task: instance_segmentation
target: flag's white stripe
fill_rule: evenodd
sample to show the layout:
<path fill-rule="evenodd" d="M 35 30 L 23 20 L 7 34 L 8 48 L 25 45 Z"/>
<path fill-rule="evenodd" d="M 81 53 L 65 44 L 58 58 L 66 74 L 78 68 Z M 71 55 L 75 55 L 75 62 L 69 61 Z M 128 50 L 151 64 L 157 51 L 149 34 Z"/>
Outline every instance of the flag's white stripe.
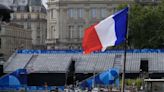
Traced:
<path fill-rule="evenodd" d="M 113 15 L 112 15 L 107 18 L 103 20 L 95 26 L 96 31 L 101 43 L 103 48 L 101 49 L 105 50 L 108 46 L 114 46 L 115 44 L 115 42 L 117 39 L 115 31 L 115 22 L 113 18 Z"/>

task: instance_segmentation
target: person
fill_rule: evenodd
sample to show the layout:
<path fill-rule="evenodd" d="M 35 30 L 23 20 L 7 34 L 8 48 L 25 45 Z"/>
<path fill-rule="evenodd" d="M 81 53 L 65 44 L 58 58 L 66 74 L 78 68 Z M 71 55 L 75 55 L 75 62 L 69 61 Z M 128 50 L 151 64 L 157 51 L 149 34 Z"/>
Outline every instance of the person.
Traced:
<path fill-rule="evenodd" d="M 112 92 L 112 86 L 109 86 L 109 92 Z"/>
<path fill-rule="evenodd" d="M 58 87 L 57 89 L 56 87 L 54 92 L 58 92 Z"/>
<path fill-rule="evenodd" d="M 84 91 L 84 92 L 88 92 L 88 88 L 86 87 Z"/>
<path fill-rule="evenodd" d="M 64 92 L 69 92 L 69 90 L 70 89 L 66 88 L 65 87 Z"/>
<path fill-rule="evenodd" d="M 99 89 L 98 88 L 94 88 L 93 87 L 92 92 L 99 92 Z"/>
<path fill-rule="evenodd" d="M 64 91 L 64 92 L 68 92 L 69 90 L 68 91 L 68 86 L 65 86 Z"/>
<path fill-rule="evenodd" d="M 46 81 L 44 84 L 45 88 L 45 92 L 48 92 L 48 85 Z"/>

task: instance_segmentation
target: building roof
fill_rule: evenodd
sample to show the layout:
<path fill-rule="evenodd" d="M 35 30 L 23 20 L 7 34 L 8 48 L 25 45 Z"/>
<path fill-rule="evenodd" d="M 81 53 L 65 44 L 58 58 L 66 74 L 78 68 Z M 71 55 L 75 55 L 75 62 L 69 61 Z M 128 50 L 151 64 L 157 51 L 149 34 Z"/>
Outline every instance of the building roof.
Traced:
<path fill-rule="evenodd" d="M 53 51 L 53 53 L 37 52 L 32 51 L 30 52 L 27 51 L 25 54 L 25 52 L 13 54 L 10 58 L 5 64 L 4 69 L 5 72 L 11 72 L 17 69 L 21 68 L 30 69 L 34 72 L 40 73 L 45 72 L 59 72 L 64 73 L 62 72 L 67 72 L 68 68 L 70 65 L 72 58 L 75 59 L 76 62 L 75 67 L 75 72 L 78 73 L 87 73 L 100 72 L 108 69 L 109 68 L 117 67 L 118 68 L 122 71 L 122 66 L 124 58 L 124 55 L 122 51 L 116 52 L 100 53 L 96 53 L 88 55 L 85 55 L 81 53 L 77 52 L 71 53 L 67 51 L 68 52 L 58 51 Z M 129 73 L 139 73 L 140 71 L 141 60 L 148 60 L 148 68 L 149 72 L 162 73 L 164 73 L 164 53 L 162 52 L 150 52 L 144 53 L 140 52 L 127 52 L 126 63 L 126 72 Z"/>
<path fill-rule="evenodd" d="M 42 5 L 42 1 L 40 0 L 29 0 L 29 5 L 32 6 L 41 6 Z"/>
<path fill-rule="evenodd" d="M 3 4 L 0 4 L 0 9 L 2 10 L 6 10 L 10 11 L 11 9 L 7 6 Z"/>
<path fill-rule="evenodd" d="M 15 10 L 15 12 L 29 12 L 30 11 L 30 7 L 33 8 L 38 8 L 38 7 L 42 9 L 38 12 L 46 13 L 46 9 L 42 3 L 42 0 L 23 0 L 17 1 L 19 0 L 13 0 L 13 4 L 10 5 L 11 8 Z M 30 12 L 34 12 L 36 11 L 32 11 Z"/>
<path fill-rule="evenodd" d="M 47 11 L 44 5 L 42 5 L 41 8 L 41 12 L 46 13 L 47 13 Z"/>

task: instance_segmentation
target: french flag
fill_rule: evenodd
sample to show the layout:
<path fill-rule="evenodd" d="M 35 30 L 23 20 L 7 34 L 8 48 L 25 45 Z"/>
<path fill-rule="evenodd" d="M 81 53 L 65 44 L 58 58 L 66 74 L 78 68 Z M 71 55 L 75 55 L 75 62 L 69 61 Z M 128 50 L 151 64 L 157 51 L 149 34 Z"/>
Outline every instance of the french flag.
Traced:
<path fill-rule="evenodd" d="M 123 9 L 110 16 L 105 19 L 101 21 L 97 24 L 95 24 L 86 29 L 85 32 L 83 40 L 82 45 L 84 52 L 85 53 L 90 53 L 94 51 L 98 51 L 100 50 L 104 51 L 107 47 L 111 46 L 115 46 L 120 44 L 126 40 L 127 27 L 128 15 L 128 7 L 127 7 Z"/>

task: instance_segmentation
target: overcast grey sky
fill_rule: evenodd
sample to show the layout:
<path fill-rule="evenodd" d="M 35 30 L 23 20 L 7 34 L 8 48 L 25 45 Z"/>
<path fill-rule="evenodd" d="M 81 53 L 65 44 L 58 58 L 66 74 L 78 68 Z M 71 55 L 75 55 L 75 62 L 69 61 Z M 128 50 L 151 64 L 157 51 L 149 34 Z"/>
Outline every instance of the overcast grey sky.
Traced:
<path fill-rule="evenodd" d="M 46 0 L 42 0 L 45 7 L 47 8 L 46 2 L 48 1 Z"/>

